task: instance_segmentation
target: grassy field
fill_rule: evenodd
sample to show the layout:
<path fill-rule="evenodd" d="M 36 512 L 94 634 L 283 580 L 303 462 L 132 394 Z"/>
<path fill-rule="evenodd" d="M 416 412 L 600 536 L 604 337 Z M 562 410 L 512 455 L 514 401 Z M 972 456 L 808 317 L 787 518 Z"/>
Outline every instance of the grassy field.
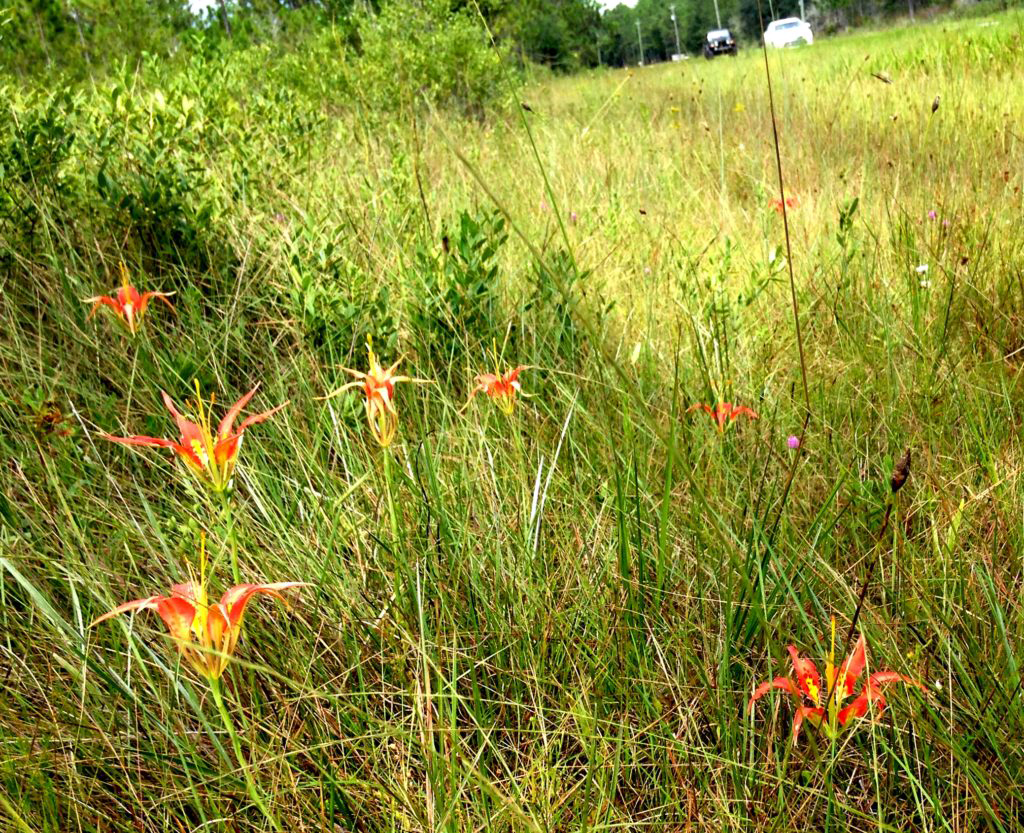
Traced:
<path fill-rule="evenodd" d="M 513 105 L 475 120 L 436 113 L 381 120 L 339 107 L 307 141 L 254 144 L 248 184 L 208 222 L 227 255 L 171 265 L 102 232 L 91 214 L 69 223 L 60 216 L 62 178 L 91 165 L 88 151 L 33 189 L 33 246 L 8 239 L 0 287 L 0 829 L 16 831 L 921 831 L 1017 831 L 1024 822 L 1024 529 L 1020 425 L 1024 360 L 1024 17 L 1014 14 L 837 37 L 769 58 L 790 237 L 784 231 L 763 54 L 528 82 Z M 88 625 L 120 602 L 164 592 L 196 570 L 204 532 L 212 566 L 211 596 L 241 581 L 306 581 L 313 586 L 251 603 L 235 658 L 214 687 L 183 662 L 154 613 Z M 789 643 L 824 669 L 835 617 L 837 659 L 865 634 L 869 672 L 890 668 L 923 684 L 887 686 L 887 702 L 837 737 L 808 725 L 792 743 L 793 698 L 778 690 L 748 708 L 756 684 L 790 670 Z M 219 411 L 259 382 L 252 412 L 290 404 L 247 432 L 230 497 L 208 494 L 168 452 L 113 445 L 103 434 L 178 437 L 158 392 L 184 404 L 197 380 Z M 321 400 L 365 366 L 367 334 L 384 362 L 434 384 L 396 386 L 399 434 L 390 449 L 378 449 L 366 427 L 360 390 Z M 175 314 L 155 303 L 136 339 L 81 301 L 116 287 L 122 257 L 140 289 L 174 289 Z M 480 395 L 463 411 L 475 375 L 495 368 L 522 365 L 523 397 L 509 417 Z M 210 182 L 228 182 L 240 163 L 214 142 L 195 146 Z M 721 400 L 755 409 L 724 432 L 689 405 Z M 910 477 L 895 495 L 889 479 L 908 448 Z M 142 80 L 130 100 L 156 100 Z"/>

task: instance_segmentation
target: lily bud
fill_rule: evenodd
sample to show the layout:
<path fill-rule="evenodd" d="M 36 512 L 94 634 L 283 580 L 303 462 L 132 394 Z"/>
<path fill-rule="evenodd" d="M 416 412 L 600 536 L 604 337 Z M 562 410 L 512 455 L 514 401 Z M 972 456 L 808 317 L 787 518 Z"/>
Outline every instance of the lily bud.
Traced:
<path fill-rule="evenodd" d="M 908 447 L 902 457 L 896 464 L 893 470 L 890 483 L 892 493 L 895 494 L 901 489 L 907 480 L 910 474 L 911 460 L 911 449 Z"/>

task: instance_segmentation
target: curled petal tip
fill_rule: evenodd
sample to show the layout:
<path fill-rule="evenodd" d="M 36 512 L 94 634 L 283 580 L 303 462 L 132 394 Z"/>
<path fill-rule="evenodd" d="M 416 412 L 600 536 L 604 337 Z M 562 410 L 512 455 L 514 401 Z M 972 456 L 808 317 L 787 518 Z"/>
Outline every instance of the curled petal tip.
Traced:
<path fill-rule="evenodd" d="M 159 596 L 153 596 L 145 598 L 133 600 L 122 604 L 102 615 L 94 619 L 89 626 L 91 628 L 105 621 L 127 612 L 131 611 L 148 609 L 156 606 L 161 597 Z"/>
<path fill-rule="evenodd" d="M 314 397 L 315 401 L 325 401 L 333 398 L 345 391 L 354 388 L 361 384 L 361 381 L 355 381 L 346 384 L 323 396 L 318 397 Z"/>

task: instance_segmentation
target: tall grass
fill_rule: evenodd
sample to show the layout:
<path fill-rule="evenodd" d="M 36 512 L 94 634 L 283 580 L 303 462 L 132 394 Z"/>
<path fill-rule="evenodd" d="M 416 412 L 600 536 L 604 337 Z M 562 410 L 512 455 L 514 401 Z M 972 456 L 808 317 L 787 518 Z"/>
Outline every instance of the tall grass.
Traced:
<path fill-rule="evenodd" d="M 268 146 L 248 198 L 216 217 L 232 258 L 138 273 L 139 287 L 177 286 L 176 317 L 155 307 L 139 340 L 128 340 L 103 316 L 88 321 L 80 298 L 110 288 L 120 250 L 108 237 L 80 237 L 47 187 L 35 191 L 41 245 L 9 254 L 0 286 L 0 406 L 3 495 L 0 499 L 0 826 L 16 831 L 268 830 L 207 690 L 180 664 L 158 621 L 142 616 L 92 630 L 87 623 L 121 601 L 161 591 L 185 576 L 204 530 L 227 582 L 228 521 L 166 458 L 104 443 L 101 433 L 172 435 L 157 392 L 184 399 L 196 378 L 228 402 L 260 381 L 259 408 L 292 400 L 285 412 L 249 431 L 236 478 L 234 525 L 242 579 L 311 581 L 292 613 L 254 605 L 223 692 L 251 772 L 284 830 L 471 830 L 1016 831 L 1024 817 L 1020 477 L 1022 270 L 1021 17 L 1010 15 L 824 40 L 810 49 L 773 55 L 783 163 L 797 206 L 789 212 L 813 414 L 796 465 L 786 443 L 805 415 L 774 183 L 767 103 L 760 55 L 545 81 L 520 91 L 554 203 L 517 115 L 498 111 L 482 122 L 435 116 L 373 125 L 348 111 L 287 154 Z M 785 644 L 825 657 L 832 615 L 843 637 L 863 596 L 859 619 L 874 668 L 895 668 L 926 683 L 927 694 L 893 690 L 884 717 L 833 745 L 809 730 L 794 748 L 785 698 L 745 708 L 755 682 L 788 671 Z M 437 384 L 399 390 L 400 435 L 388 453 L 370 442 L 357 397 L 318 401 L 360 363 L 367 331 L 387 362 L 408 347 L 407 369 Z M 458 261 L 459 211 L 483 218 L 497 206 L 522 234 L 497 247 L 488 307 L 422 303 L 429 263 L 449 264 L 448 286 L 489 274 L 470 244 Z M 524 371 L 525 398 L 509 420 L 481 399 L 460 413 L 474 374 L 492 368 L 494 348 Z M 721 435 L 686 406 L 721 397 L 753 406 L 762 417 Z M 880 537 L 893 463 L 911 447 L 912 472 Z M 211 148 L 209 177 L 229 162 Z M 481 331 L 458 330 L 468 308 Z"/>

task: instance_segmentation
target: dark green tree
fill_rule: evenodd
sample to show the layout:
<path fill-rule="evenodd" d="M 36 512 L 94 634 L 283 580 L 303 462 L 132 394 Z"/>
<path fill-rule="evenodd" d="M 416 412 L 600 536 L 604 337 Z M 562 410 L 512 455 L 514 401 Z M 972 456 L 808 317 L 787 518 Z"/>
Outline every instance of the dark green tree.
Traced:
<path fill-rule="evenodd" d="M 38 73 L 53 70 L 82 75 L 102 69 L 115 61 L 136 60 L 145 52 L 157 55 L 170 55 L 180 44 L 180 36 L 195 24 L 187 0 L 21 0 L 0 13 L 0 69 L 15 74 Z"/>

